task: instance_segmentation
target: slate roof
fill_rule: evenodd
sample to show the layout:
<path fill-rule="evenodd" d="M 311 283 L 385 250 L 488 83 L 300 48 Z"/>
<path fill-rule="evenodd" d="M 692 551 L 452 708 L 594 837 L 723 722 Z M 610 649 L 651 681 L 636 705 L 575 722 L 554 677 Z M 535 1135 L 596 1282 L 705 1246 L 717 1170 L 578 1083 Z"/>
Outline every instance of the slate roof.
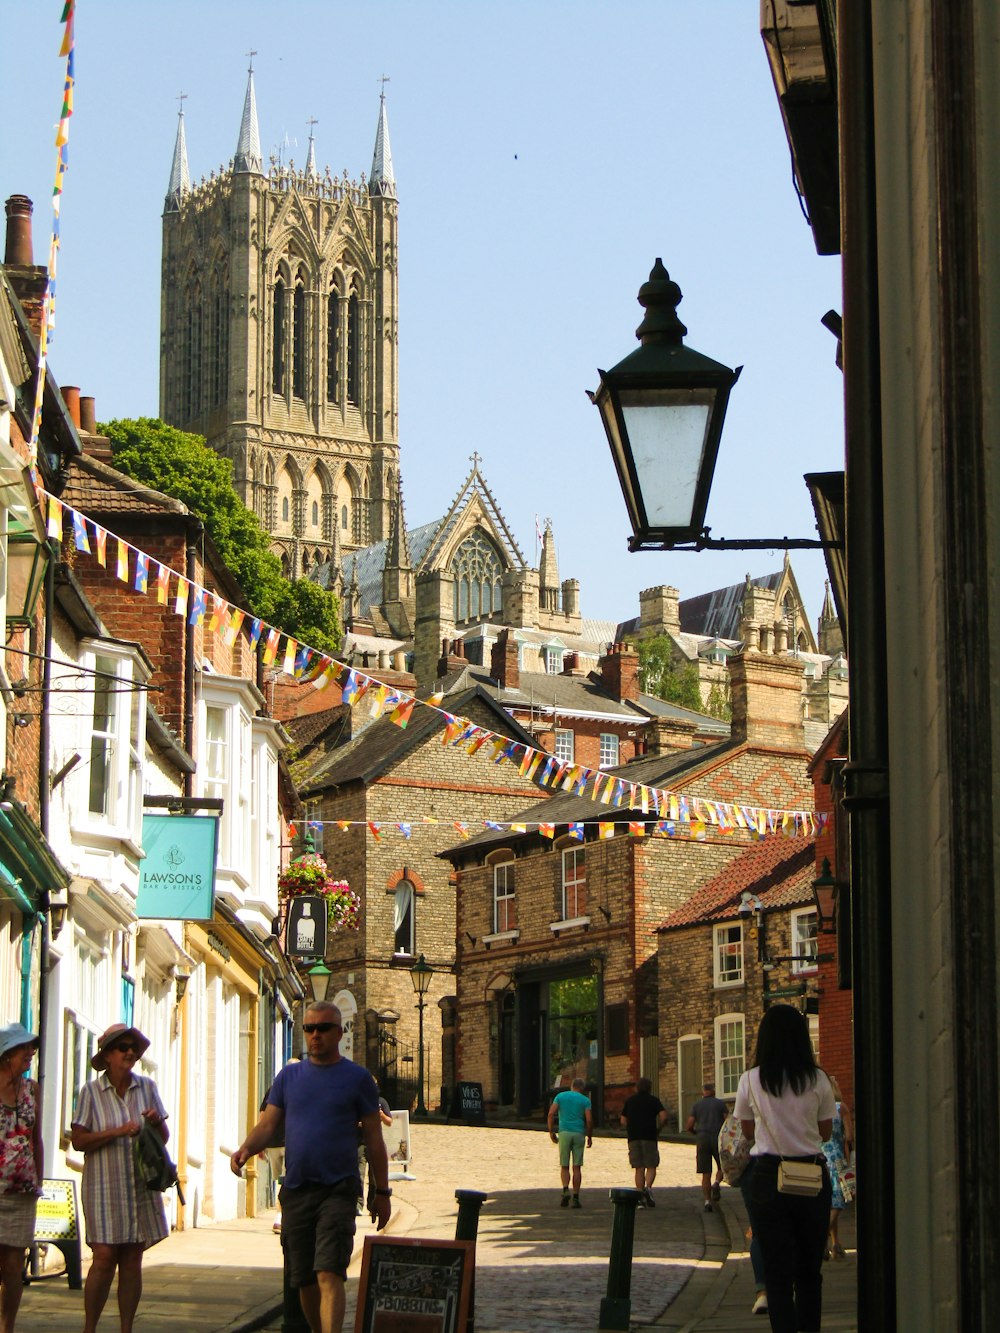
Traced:
<path fill-rule="evenodd" d="M 522 671 L 519 675 L 519 686 L 515 688 L 501 688 L 487 675 L 479 677 L 479 683 L 506 708 L 533 709 L 543 713 L 554 711 L 563 716 L 585 716 L 594 715 L 642 724 L 646 721 L 643 712 L 628 701 L 620 701 L 609 694 L 600 681 L 590 676 L 575 676 Z"/>
<path fill-rule="evenodd" d="M 813 902 L 812 881 L 815 876 L 815 845 L 812 839 L 768 837 L 733 859 L 719 873 L 700 888 L 678 909 L 668 916 L 657 928 L 657 933 L 664 933 L 674 929 L 713 922 L 738 919 L 741 894 L 746 891 L 758 896 L 765 911 L 803 906 Z"/>
<path fill-rule="evenodd" d="M 745 581 L 680 601 L 679 606 L 681 632 L 738 641 L 741 611 L 746 587 Z M 751 579 L 751 585 L 775 591 L 781 582 L 783 571 Z"/>
<path fill-rule="evenodd" d="M 361 613 L 366 616 L 371 606 L 379 606 L 382 600 L 382 573 L 385 564 L 388 538 L 345 555 L 342 563 L 344 586 L 349 588 L 354 578 L 356 569 Z M 440 522 L 438 520 L 406 531 L 415 570 L 419 567 L 431 544 Z M 332 565 L 328 562 L 315 570 L 310 576 L 323 586 L 329 587 L 332 570 Z"/>
<path fill-rule="evenodd" d="M 334 785 L 343 786 L 353 782 L 370 783 L 420 744 L 445 726 L 445 716 L 435 708 L 417 706 L 406 728 L 398 727 L 387 714 L 373 722 L 343 745 L 332 750 L 305 756 L 297 768 L 297 781 L 302 795 Z M 497 714 L 497 734 L 504 734 L 527 746 L 532 744 L 532 737 L 498 707 L 496 701 L 476 686 L 449 698 L 449 710 L 463 716 L 475 698 L 482 701 Z"/>
<path fill-rule="evenodd" d="M 647 694 L 640 694 L 637 701 L 639 707 L 653 716 L 694 723 L 702 734 L 715 735 L 722 739 L 730 735 L 732 725 L 726 721 Z"/>
<path fill-rule="evenodd" d="M 340 704 L 314 713 L 305 714 L 290 719 L 283 724 L 288 732 L 296 749 L 301 751 L 314 744 L 318 738 L 346 717 L 350 716 L 351 710 L 350 705 Z"/>
<path fill-rule="evenodd" d="M 88 515 L 116 513 L 158 515 L 167 514 L 190 516 L 190 511 L 181 501 L 160 492 L 128 476 L 90 454 L 85 454 L 74 462 L 60 498 L 67 504 Z"/>

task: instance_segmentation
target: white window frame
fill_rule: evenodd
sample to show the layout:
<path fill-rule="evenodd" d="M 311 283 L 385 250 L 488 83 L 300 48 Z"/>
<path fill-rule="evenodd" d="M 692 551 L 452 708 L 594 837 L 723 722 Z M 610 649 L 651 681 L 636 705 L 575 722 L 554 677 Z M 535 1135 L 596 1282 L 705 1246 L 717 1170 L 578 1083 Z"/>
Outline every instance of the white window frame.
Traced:
<path fill-rule="evenodd" d="M 721 1098 L 735 1097 L 740 1077 L 745 1070 L 746 1058 L 746 1029 L 744 1013 L 732 1012 L 717 1016 L 714 1021 L 714 1050 L 716 1077 L 716 1093 Z M 724 1039 L 726 1043 L 725 1054 L 723 1050 Z M 738 1038 L 738 1049 L 734 1046 Z"/>
<path fill-rule="evenodd" d="M 719 989 L 743 985 L 745 969 L 745 942 L 742 922 L 727 921 L 714 926 L 712 940 L 714 988 Z M 728 959 L 738 956 L 738 967 L 726 966 Z"/>
<path fill-rule="evenodd" d="M 791 935 L 792 973 L 798 975 L 815 973 L 818 969 L 818 910 L 814 907 L 794 910 L 791 914 Z M 803 932 L 802 927 L 811 919 L 812 929 L 810 935 Z M 811 957 L 811 961 L 807 961 L 801 956 L 808 953 Z"/>
<path fill-rule="evenodd" d="M 202 678 L 196 758 L 202 796 L 221 797 L 223 804 L 218 831 L 218 867 L 235 879 L 235 887 L 245 893 L 252 883 L 253 860 L 251 817 L 253 797 L 252 769 L 254 743 L 254 716 L 264 700 L 251 682 L 242 678 L 206 674 Z M 208 741 L 208 715 L 216 710 L 223 714 L 222 735 Z M 264 822 L 277 817 L 274 804 L 260 811 Z M 213 752 L 221 762 L 210 766 L 209 757 Z"/>
<path fill-rule="evenodd" d="M 563 651 L 561 648 L 549 647 L 545 647 L 544 652 L 546 674 L 561 674 L 563 663 Z"/>
<path fill-rule="evenodd" d="M 415 887 L 410 879 L 402 879 L 394 889 L 393 898 L 393 926 L 394 932 L 393 951 L 394 957 L 415 957 L 415 910 L 416 896 Z M 404 910 L 398 926 L 394 923 L 400 915 L 399 906 L 402 896 L 408 890 L 409 900 Z"/>
<path fill-rule="evenodd" d="M 79 707 L 80 742 L 77 748 L 84 759 L 75 778 L 77 794 L 73 822 L 83 830 L 126 841 L 138 851 L 141 841 L 142 802 L 146 728 L 145 686 L 151 674 L 134 647 L 111 640 L 82 640 L 79 661 L 86 682 Z M 94 772 L 95 744 L 106 740 L 107 779 L 104 791 L 104 810 L 91 810 L 91 783 Z M 107 698 L 109 714 L 106 731 L 95 729 L 95 708 L 98 684 L 108 678 L 96 674 L 99 670 L 111 676 Z"/>
<path fill-rule="evenodd" d="M 599 739 L 599 768 L 604 771 L 618 766 L 620 761 L 620 738 L 617 733 L 601 732 Z"/>
<path fill-rule="evenodd" d="M 493 934 L 498 935 L 506 934 L 517 929 L 516 910 L 516 877 L 514 860 L 507 860 L 493 864 L 493 873 L 492 912 Z"/>
<path fill-rule="evenodd" d="M 575 733 L 570 729 L 556 729 L 554 733 L 554 756 L 560 763 L 574 763 L 575 749 Z"/>
<path fill-rule="evenodd" d="M 586 849 L 582 844 L 562 849 L 561 861 L 562 920 L 566 921 L 584 918 L 586 907 Z"/>

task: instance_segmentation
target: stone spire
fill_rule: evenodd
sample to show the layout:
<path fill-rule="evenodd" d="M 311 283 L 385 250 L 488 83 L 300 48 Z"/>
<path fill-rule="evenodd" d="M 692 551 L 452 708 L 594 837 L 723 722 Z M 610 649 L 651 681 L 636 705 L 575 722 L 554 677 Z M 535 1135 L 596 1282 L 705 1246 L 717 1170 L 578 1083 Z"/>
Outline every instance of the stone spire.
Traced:
<path fill-rule="evenodd" d="M 826 580 L 824 601 L 819 619 L 817 640 L 820 652 L 833 657 L 844 652 L 844 640 L 834 601 L 831 594 L 830 583 Z"/>
<path fill-rule="evenodd" d="M 546 609 L 555 609 L 558 603 L 559 589 L 559 578 L 554 536 L 550 519 L 546 519 L 539 565 L 539 585 L 542 602 Z"/>
<path fill-rule="evenodd" d="M 319 122 L 313 118 L 308 121 L 309 126 L 308 155 L 305 171 L 308 178 L 313 179 L 318 178 L 318 173 L 316 163 L 313 126 Z"/>
<path fill-rule="evenodd" d="M 380 99 L 380 110 L 372 166 L 369 181 L 369 193 L 374 196 L 396 198 L 396 188 L 393 170 L 384 93 L 384 87 Z"/>
<path fill-rule="evenodd" d="M 184 194 L 188 193 L 191 187 L 186 146 L 183 106 L 178 111 L 178 124 L 169 183 L 165 203 L 165 212 L 178 212 Z"/>
<path fill-rule="evenodd" d="M 233 164 L 234 172 L 262 174 L 263 168 L 255 96 L 251 54 L 251 62 L 238 143 Z"/>
<path fill-rule="evenodd" d="M 407 570 L 412 569 L 412 561 L 405 521 L 401 475 L 397 480 L 397 490 L 390 516 L 390 528 L 386 551 L 385 565 Z"/>

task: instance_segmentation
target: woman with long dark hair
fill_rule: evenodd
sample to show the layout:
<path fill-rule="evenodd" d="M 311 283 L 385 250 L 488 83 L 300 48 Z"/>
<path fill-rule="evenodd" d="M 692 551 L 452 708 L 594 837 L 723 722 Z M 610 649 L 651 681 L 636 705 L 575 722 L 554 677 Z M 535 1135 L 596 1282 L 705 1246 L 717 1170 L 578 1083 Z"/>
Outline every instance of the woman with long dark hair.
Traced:
<path fill-rule="evenodd" d="M 816 1065 L 806 1021 L 800 1010 L 787 1005 L 774 1005 L 766 1011 L 759 1028 L 752 1066 L 740 1078 L 734 1111 L 752 1145 L 753 1171 L 745 1195 L 754 1235 L 759 1240 L 764 1267 L 768 1313 L 773 1333 L 816 1333 L 821 1327 L 822 1264 L 829 1219 L 831 1184 L 821 1145 L 830 1136 L 835 1101 L 828 1076 Z M 784 1192 L 778 1187 L 781 1162 L 818 1164 L 821 1184 L 814 1195 Z"/>

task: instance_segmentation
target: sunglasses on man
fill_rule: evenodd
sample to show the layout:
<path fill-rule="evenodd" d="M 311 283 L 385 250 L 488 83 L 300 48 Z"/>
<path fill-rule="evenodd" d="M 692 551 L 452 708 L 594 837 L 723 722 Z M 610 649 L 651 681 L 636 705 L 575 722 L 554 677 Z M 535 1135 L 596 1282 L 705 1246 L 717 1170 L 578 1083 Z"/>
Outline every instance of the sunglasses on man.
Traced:
<path fill-rule="evenodd" d="M 112 1051 L 123 1053 L 138 1053 L 138 1046 L 132 1042 L 119 1042 L 108 1048 Z"/>
<path fill-rule="evenodd" d="M 335 1029 L 342 1030 L 341 1025 L 331 1022 L 321 1022 L 317 1023 L 304 1023 L 302 1029 L 304 1033 L 311 1034 L 315 1032 L 322 1033 L 326 1033 Z"/>

